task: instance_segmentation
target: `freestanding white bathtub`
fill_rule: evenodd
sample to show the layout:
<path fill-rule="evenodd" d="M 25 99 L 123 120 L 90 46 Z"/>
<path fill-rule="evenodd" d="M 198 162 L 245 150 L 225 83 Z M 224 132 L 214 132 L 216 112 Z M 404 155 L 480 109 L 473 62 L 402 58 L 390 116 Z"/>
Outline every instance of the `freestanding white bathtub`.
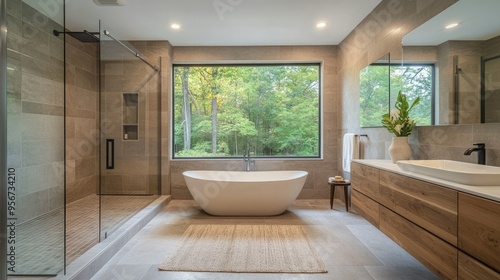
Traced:
<path fill-rule="evenodd" d="M 301 190 L 304 184 L 308 174 L 306 171 L 256 171 L 252 172 L 234 171 L 186 171 L 183 174 L 189 190 L 195 200 L 203 210 L 212 215 L 233 216 L 268 216 L 281 214 L 294 202 Z"/>

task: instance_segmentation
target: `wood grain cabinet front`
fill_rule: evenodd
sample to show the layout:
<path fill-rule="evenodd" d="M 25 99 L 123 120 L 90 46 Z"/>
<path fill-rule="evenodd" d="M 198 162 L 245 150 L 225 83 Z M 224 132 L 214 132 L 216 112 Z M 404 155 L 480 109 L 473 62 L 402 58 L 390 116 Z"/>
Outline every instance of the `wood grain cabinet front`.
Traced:
<path fill-rule="evenodd" d="M 380 230 L 413 256 L 442 279 L 457 279 L 457 266 L 458 252 L 457 248 L 451 245 L 439 238 L 383 206 L 380 206 Z"/>
<path fill-rule="evenodd" d="M 362 216 L 372 224 L 377 227 L 379 226 L 379 210 L 380 204 L 361 193 L 356 190 L 352 190 L 351 201 L 354 211 Z"/>
<path fill-rule="evenodd" d="M 380 171 L 380 184 L 379 188 L 380 202 L 386 207 L 434 234 L 455 246 L 457 245 L 457 204 L 458 192 L 447 188 L 415 179 L 389 172 Z"/>
<path fill-rule="evenodd" d="M 494 269 L 500 273 L 500 203 L 498 202 L 466 194 L 460 192 L 459 197 L 459 206 L 458 248 Z"/>
<path fill-rule="evenodd" d="M 406 176 L 357 163 L 353 163 L 351 167 L 351 185 L 353 189 L 352 198 L 353 209 L 373 224 L 442 279 L 481 280 L 485 279 L 500 280 L 500 202 L 495 201 L 423 181 Z"/>
<path fill-rule="evenodd" d="M 357 163 L 353 162 L 351 165 L 351 187 L 355 190 L 378 202 L 380 201 L 379 192 L 379 176 L 380 172 L 378 169 Z"/>
<path fill-rule="evenodd" d="M 486 266 L 480 262 L 464 253 L 459 251 L 458 260 L 458 280 L 500 280 L 500 273 L 497 272 Z"/>

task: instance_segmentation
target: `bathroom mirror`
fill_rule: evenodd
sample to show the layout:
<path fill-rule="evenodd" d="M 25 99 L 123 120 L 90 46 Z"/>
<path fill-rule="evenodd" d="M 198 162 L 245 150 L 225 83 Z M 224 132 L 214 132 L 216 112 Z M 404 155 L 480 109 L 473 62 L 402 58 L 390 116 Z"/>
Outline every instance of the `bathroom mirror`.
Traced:
<path fill-rule="evenodd" d="M 500 0 L 461 0 L 403 37 L 403 65 L 410 64 L 424 64 L 433 65 L 435 70 L 433 87 L 435 94 L 433 108 L 434 124 L 467 124 L 500 122 L 500 18 L 498 14 L 500 7 Z"/>
<path fill-rule="evenodd" d="M 360 71 L 360 127 L 378 127 L 382 126 L 381 121 L 383 115 L 390 112 L 394 108 L 399 91 L 404 92 L 410 103 L 418 97 L 422 98 L 419 104 L 412 110 L 410 117 L 417 122 L 417 125 L 429 125 L 434 123 L 433 112 L 433 102 L 434 92 L 433 87 L 434 65 L 427 63 L 421 63 L 415 64 L 411 63 L 391 62 L 389 54 L 386 54 Z"/>
<path fill-rule="evenodd" d="M 390 88 L 390 80 L 389 76 L 390 70 L 390 55 L 386 54 L 360 71 L 360 127 L 380 127 L 381 123 L 382 115 L 389 112 Z"/>

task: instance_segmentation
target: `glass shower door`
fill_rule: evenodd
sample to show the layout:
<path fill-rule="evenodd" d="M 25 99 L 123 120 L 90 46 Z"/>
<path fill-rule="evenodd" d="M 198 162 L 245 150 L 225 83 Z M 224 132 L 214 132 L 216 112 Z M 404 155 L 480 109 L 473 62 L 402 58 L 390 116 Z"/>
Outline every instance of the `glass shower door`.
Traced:
<path fill-rule="evenodd" d="M 64 216 L 65 174 L 65 145 L 64 36 L 56 37 L 52 34 L 53 30 L 64 31 L 63 16 L 64 4 L 58 0 L 53 3 L 51 12 L 46 11 L 39 1 L 9 0 L 7 4 L 7 164 L 8 177 L 7 214 L 7 275 L 56 275 L 65 268 Z"/>
<path fill-rule="evenodd" d="M 117 41 L 118 37 L 100 21 L 100 113 L 101 135 L 100 197 L 101 203 L 101 240 L 105 238 L 130 217 L 150 203 L 158 195 L 159 181 L 159 85 L 159 75 L 154 69 L 137 57 L 138 51 L 130 44 L 124 41 Z"/>

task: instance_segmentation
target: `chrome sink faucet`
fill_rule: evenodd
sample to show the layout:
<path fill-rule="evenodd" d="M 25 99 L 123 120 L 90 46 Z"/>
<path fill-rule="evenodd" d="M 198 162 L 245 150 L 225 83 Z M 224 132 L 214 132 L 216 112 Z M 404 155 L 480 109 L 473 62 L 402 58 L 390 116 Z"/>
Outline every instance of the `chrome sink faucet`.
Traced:
<path fill-rule="evenodd" d="M 246 166 L 245 170 L 248 172 L 252 171 L 251 170 L 251 164 L 256 162 L 250 158 L 250 153 L 249 149 L 245 149 L 244 151 L 243 160 L 244 161 Z"/>
<path fill-rule="evenodd" d="M 485 165 L 486 159 L 485 161 L 486 157 L 485 143 L 476 143 L 472 145 L 475 145 L 477 147 L 472 147 L 467 149 L 464 153 L 464 155 L 471 155 L 471 153 L 477 151 L 478 153 L 478 164 Z"/>

